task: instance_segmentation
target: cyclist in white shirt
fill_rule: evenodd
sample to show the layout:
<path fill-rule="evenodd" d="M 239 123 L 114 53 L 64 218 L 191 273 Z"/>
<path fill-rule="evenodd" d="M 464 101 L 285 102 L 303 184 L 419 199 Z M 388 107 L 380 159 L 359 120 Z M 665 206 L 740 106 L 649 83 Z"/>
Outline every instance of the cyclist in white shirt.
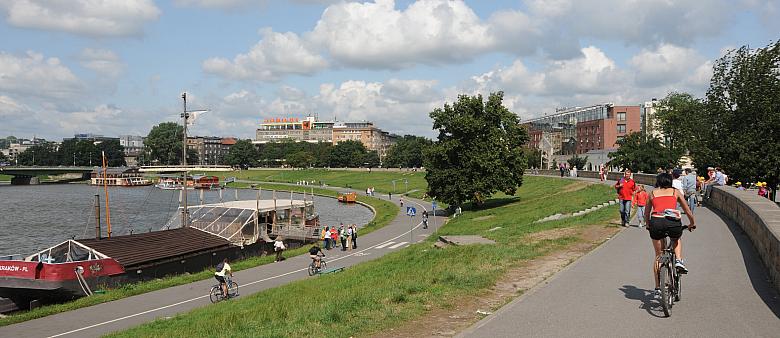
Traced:
<path fill-rule="evenodd" d="M 220 282 L 223 291 L 223 295 L 226 299 L 228 296 L 228 290 L 227 285 L 225 279 L 226 274 L 232 278 L 233 276 L 231 268 L 228 262 L 228 258 L 224 258 L 222 262 L 216 266 L 215 278 Z"/>

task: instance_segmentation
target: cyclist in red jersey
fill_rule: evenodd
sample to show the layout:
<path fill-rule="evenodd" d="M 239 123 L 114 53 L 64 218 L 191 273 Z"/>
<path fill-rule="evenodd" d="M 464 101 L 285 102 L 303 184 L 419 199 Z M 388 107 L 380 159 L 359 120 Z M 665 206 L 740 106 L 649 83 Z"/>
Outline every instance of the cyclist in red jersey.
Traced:
<path fill-rule="evenodd" d="M 654 276 L 657 276 L 657 271 L 659 267 L 657 259 L 662 254 L 662 239 L 667 236 L 673 239 L 677 239 L 674 249 L 677 260 L 674 266 L 683 273 L 687 273 L 688 271 L 684 264 L 682 253 L 682 243 L 681 239 L 683 228 L 680 213 L 676 208 L 678 203 L 682 208 L 688 218 L 689 222 L 688 228 L 690 232 L 696 228 L 694 216 L 692 214 L 685 198 L 679 190 L 672 187 L 673 176 L 667 173 L 662 173 L 657 176 L 655 188 L 649 195 L 648 207 L 645 210 L 645 217 L 648 221 L 647 228 L 650 234 L 655 252 L 655 258 L 653 268 Z M 659 282 L 656 278 L 656 292 L 659 291 Z"/>

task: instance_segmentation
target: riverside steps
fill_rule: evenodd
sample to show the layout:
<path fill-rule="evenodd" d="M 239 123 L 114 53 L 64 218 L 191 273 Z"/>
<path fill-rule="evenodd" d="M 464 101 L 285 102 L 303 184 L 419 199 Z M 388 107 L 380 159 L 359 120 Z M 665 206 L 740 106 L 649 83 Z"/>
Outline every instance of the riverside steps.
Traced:
<path fill-rule="evenodd" d="M 635 214 L 632 225 L 565 269 L 461 333 L 460 337 L 513 337 L 519 335 L 537 337 L 593 337 L 597 336 L 632 337 L 656 337 L 660 335 L 710 337 L 777 337 L 780 330 L 780 297 L 765 262 L 774 260 L 776 238 L 766 237 L 776 233 L 777 215 L 769 204 L 749 210 L 745 196 L 732 192 L 730 186 L 714 189 L 712 204 L 695 209 L 697 228 L 694 232 L 685 231 L 683 254 L 690 273 L 683 276 L 681 302 L 675 303 L 672 317 L 664 318 L 659 301 L 653 294 L 654 284 L 652 275 L 653 251 L 647 230 L 636 227 Z M 763 244 L 754 244 L 751 233 L 757 233 Z M 649 176 L 636 180 L 647 185 Z M 595 182 L 599 179 L 578 178 Z"/>
<path fill-rule="evenodd" d="M 192 283 L 155 291 L 7 326 L 0 328 L 0 337 L 96 337 L 115 331 L 125 329 L 158 319 L 163 319 L 211 304 L 208 293 L 215 280 L 208 279 Z M 422 229 L 421 210 L 431 210 L 430 203 L 405 197 L 405 205 L 414 204 L 420 211 L 413 219 L 410 237 L 410 217 L 406 215 L 405 210 L 399 210 L 394 220 L 385 226 L 365 235 L 360 235 L 357 242 L 357 249 L 346 251 L 331 250 L 326 252 L 329 268 L 349 267 L 359 263 L 375 259 L 425 239 L 447 220 L 443 217 L 437 215 L 436 222 L 429 225 L 428 229 Z M 298 255 L 276 263 L 268 264 L 240 271 L 234 273 L 234 280 L 239 283 L 239 299 L 258 292 L 286 284 L 293 281 L 309 278 L 307 271 L 311 260 L 308 255 Z M 398 196 L 394 196 L 392 202 L 399 206 Z M 387 200 L 387 195 L 376 194 L 378 198 Z M 343 192 L 347 189 L 331 189 Z"/>

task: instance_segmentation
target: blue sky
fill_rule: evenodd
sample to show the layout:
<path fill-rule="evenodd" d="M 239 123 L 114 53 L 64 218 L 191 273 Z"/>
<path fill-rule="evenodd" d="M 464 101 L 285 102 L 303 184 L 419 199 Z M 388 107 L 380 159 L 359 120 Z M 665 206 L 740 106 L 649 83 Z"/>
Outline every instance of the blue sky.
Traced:
<path fill-rule="evenodd" d="M 561 106 L 581 106 L 599 103 L 638 104 L 674 90 L 705 94 L 713 62 L 728 49 L 746 45 L 760 48 L 779 38 L 780 4 L 779 0 L 623 1 L 612 0 L 446 1 L 442 0 L 357 2 L 305 0 L 177 0 L 169 1 L 131 0 L 98 2 L 82 0 L 0 0 L 0 136 L 43 137 L 56 140 L 78 133 L 146 135 L 153 125 L 175 119 L 181 107 L 180 93 L 187 90 L 191 107 L 211 109 L 195 125 L 193 134 L 251 138 L 258 122 L 269 117 L 300 117 L 316 113 L 323 119 L 370 120 L 389 132 L 434 136 L 427 113 L 462 94 L 485 94 L 500 90 L 505 91 L 505 105 L 522 118 L 537 116 Z"/>

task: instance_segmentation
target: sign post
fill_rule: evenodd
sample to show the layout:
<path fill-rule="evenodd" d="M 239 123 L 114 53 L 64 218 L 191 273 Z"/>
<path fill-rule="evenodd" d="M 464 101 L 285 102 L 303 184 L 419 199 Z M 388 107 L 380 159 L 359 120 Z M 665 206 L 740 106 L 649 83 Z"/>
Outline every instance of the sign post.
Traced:
<path fill-rule="evenodd" d="M 410 244 L 414 242 L 413 239 L 412 230 L 413 232 L 413 218 L 416 214 L 416 209 L 413 207 L 407 207 L 406 213 L 409 217 L 410 215 Z"/>
<path fill-rule="evenodd" d="M 432 219 L 434 230 L 435 228 L 435 222 L 436 210 L 437 204 L 434 198 L 432 201 Z"/>

